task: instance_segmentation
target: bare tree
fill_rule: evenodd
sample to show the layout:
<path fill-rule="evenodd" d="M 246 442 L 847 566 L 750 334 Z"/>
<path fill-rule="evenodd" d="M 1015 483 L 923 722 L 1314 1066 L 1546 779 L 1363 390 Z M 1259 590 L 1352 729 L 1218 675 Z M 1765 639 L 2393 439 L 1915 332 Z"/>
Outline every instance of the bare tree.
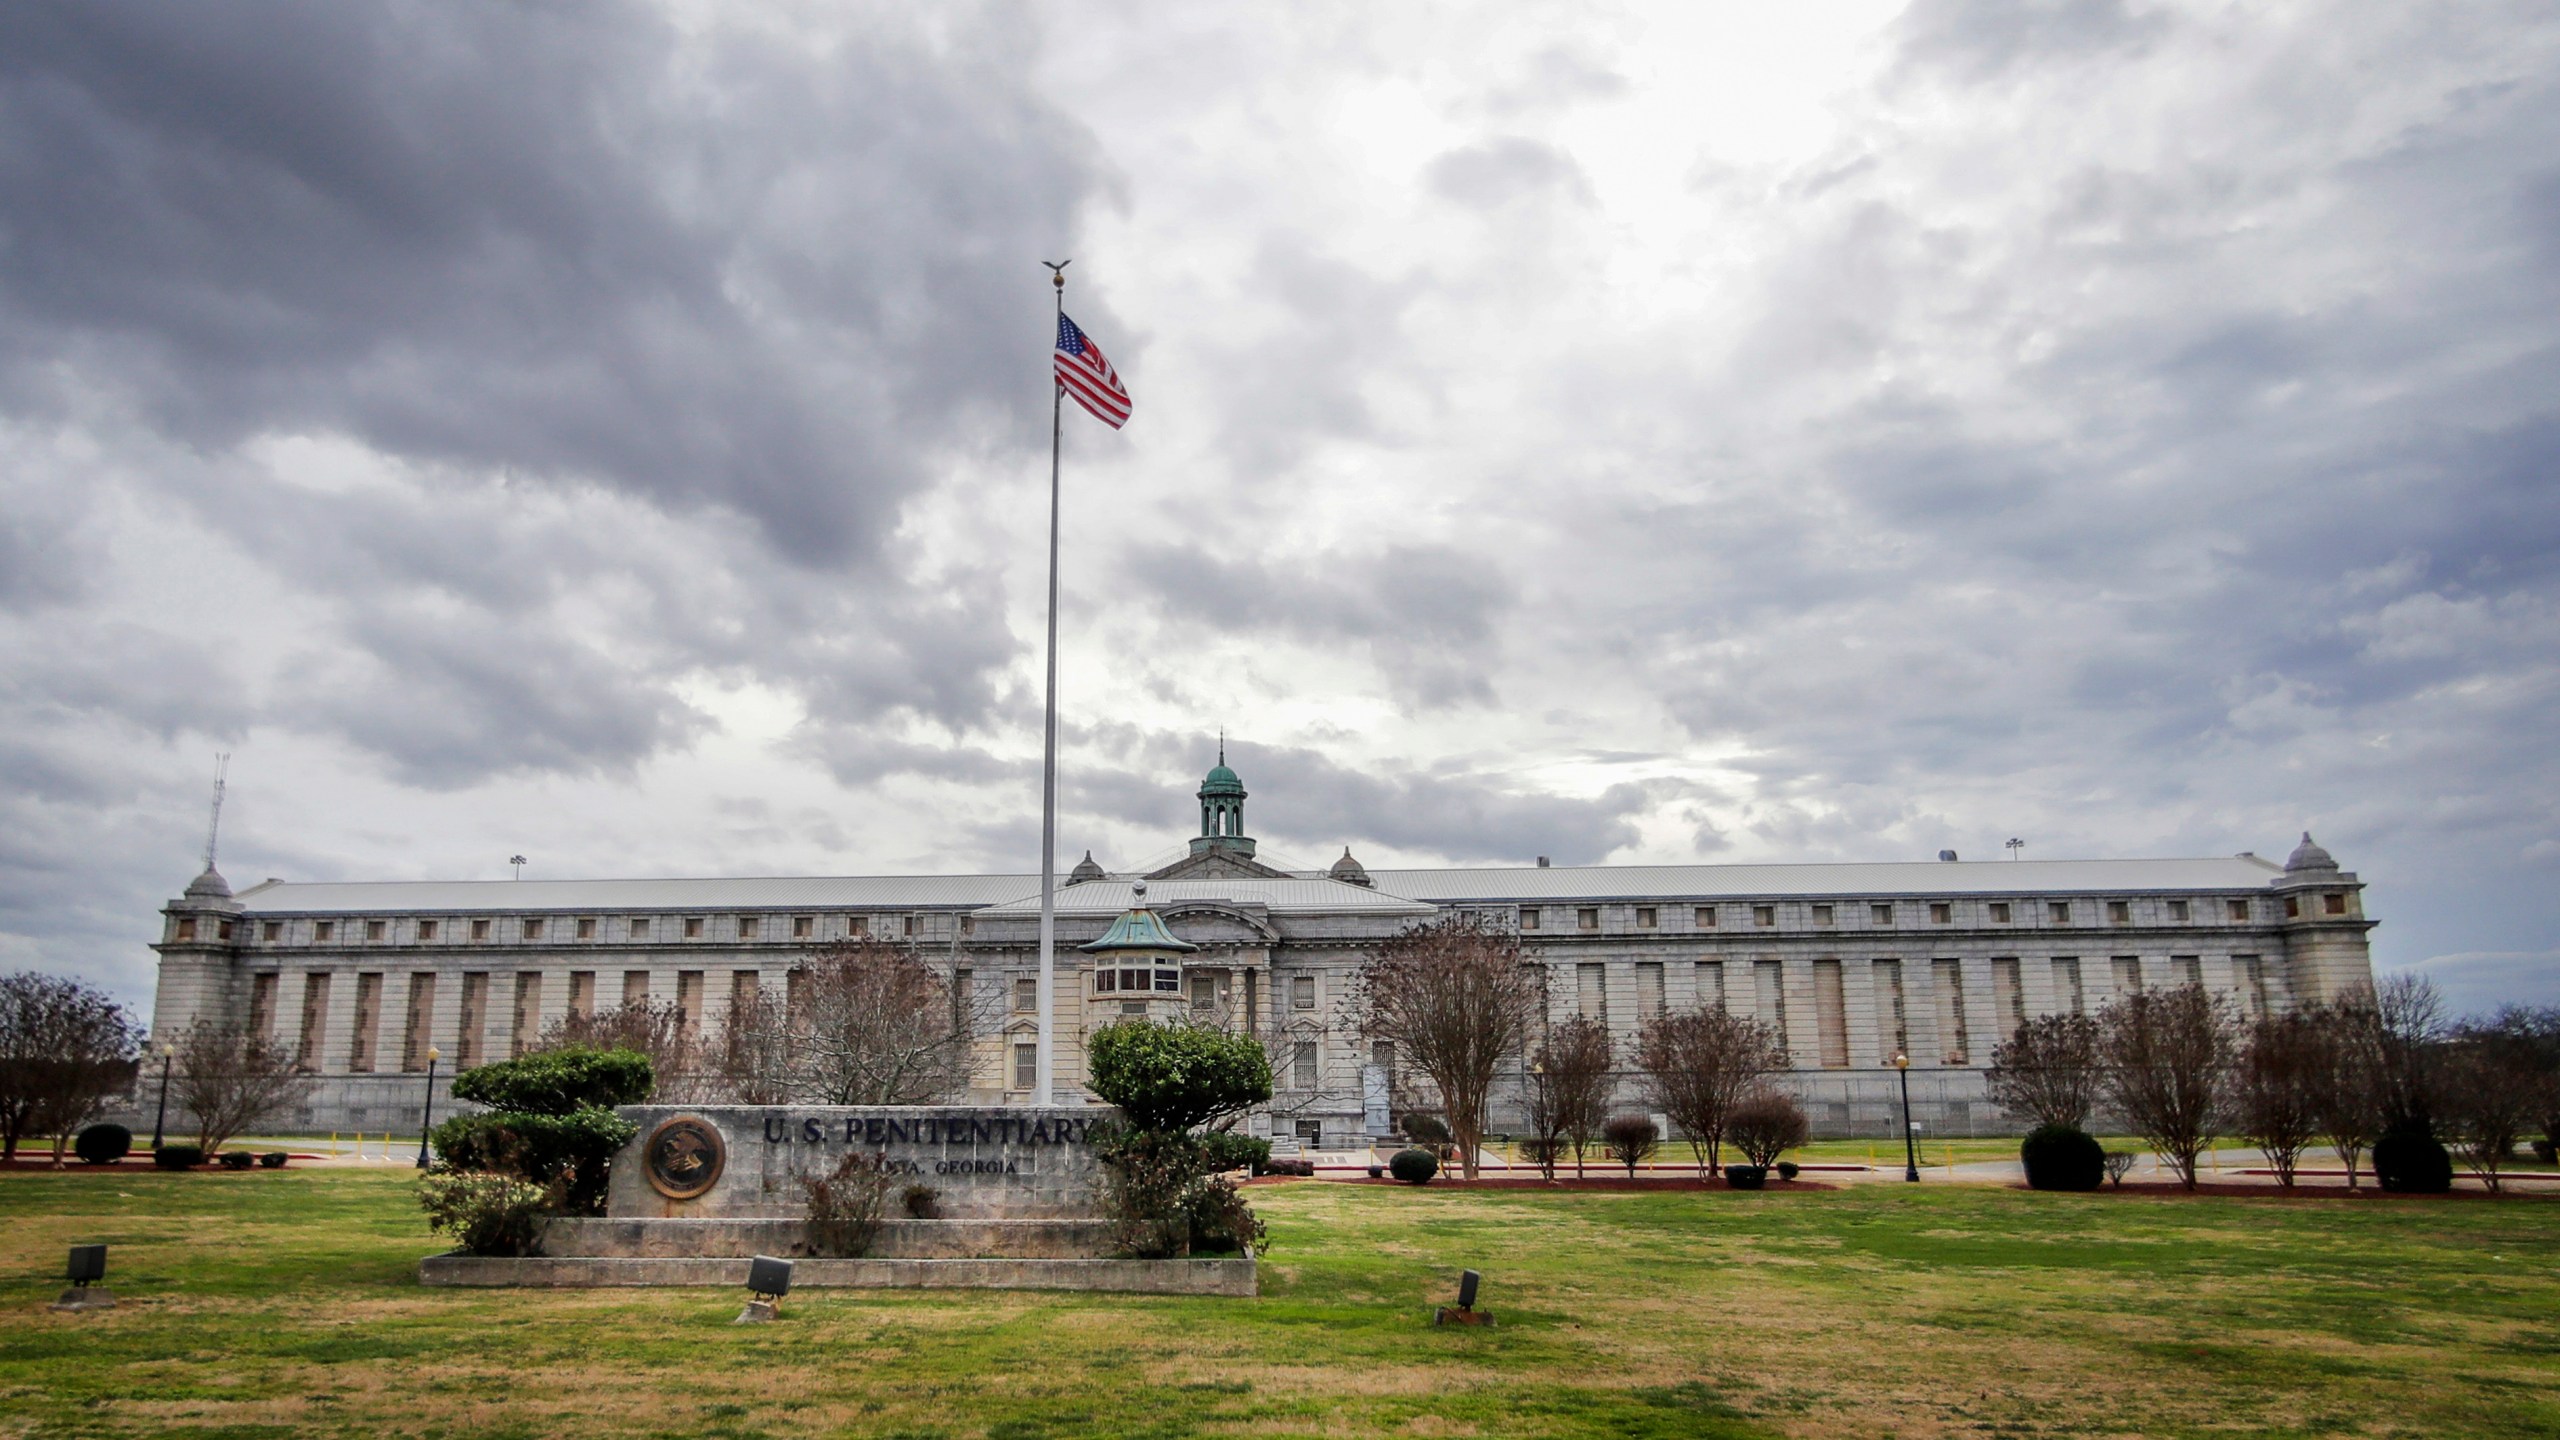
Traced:
<path fill-rule="evenodd" d="M 1606 1122 L 1614 1077 L 1615 1058 L 1613 1042 L 1604 1024 L 1579 1015 L 1552 1028 L 1533 1061 L 1533 1074 L 1550 1097 L 1556 1136 L 1571 1144 L 1577 1178 L 1583 1177 L 1586 1152 Z"/>
<path fill-rule="evenodd" d="M 2262 1151 L 2284 1189 L 2292 1189 L 2300 1155 L 2322 1132 L 2322 1119 L 2331 1070 L 2329 1061 L 2330 1035 L 2322 1015 L 2299 1011 L 2291 1014 L 2266 1016 L 2246 1025 L 2234 1078 L 2232 1110 L 2238 1131 Z"/>
<path fill-rule="evenodd" d="M 2197 1158 L 2211 1143 L 2224 1121 L 2230 1072 L 2235 1059 L 2235 1019 L 2229 1002 L 2194 983 L 2171 988 L 2138 990 L 2109 1005 L 2101 1015 L 2108 1098 L 2133 1129 L 2176 1169 L 2187 1189 L 2195 1188 Z"/>
<path fill-rule="evenodd" d="M 2386 980 L 2373 992 L 2377 1023 L 2377 1056 L 2384 1131 L 2415 1130 L 2433 1132 L 2437 1053 L 2445 1036 L 2444 1006 L 2439 990 L 2423 976 L 2403 972 Z"/>
<path fill-rule="evenodd" d="M 2358 1188 L 2358 1160 L 2383 1134 L 2387 1101 L 2383 1072 L 2381 1014 L 2370 986 L 2357 986 L 2331 1002 L 2307 1007 L 2300 1013 L 2318 1028 L 2322 1074 L 2318 1091 L 2318 1127 L 2345 1165 L 2350 1189 Z"/>
<path fill-rule="evenodd" d="M 1650 1098 L 1686 1137 L 1699 1163 L 1702 1179 L 1721 1169 L 1720 1153 L 1735 1109 L 1785 1067 L 1785 1054 L 1777 1032 L 1766 1023 L 1711 1006 L 1692 1011 L 1660 1015 L 1645 1025 L 1639 1036 L 1636 1061 L 1647 1077 Z"/>
<path fill-rule="evenodd" d="M 2101 1084 L 2098 1024 L 2085 1015 L 2057 1014 L 2024 1021 L 2008 1039 L 1995 1046 L 1986 1079 L 1991 1098 L 2005 1110 L 2041 1124 L 2082 1130 L 2092 1110 Z"/>
<path fill-rule="evenodd" d="M 61 1165 L 65 1138 L 96 1117 L 110 1098 L 125 1089 L 133 1078 L 139 1034 L 120 1007 L 101 992 L 77 981 L 29 972 L 0 977 L 0 1155 L 13 1159 L 22 1137 L 50 1135 L 55 1138 L 54 1163 Z"/>
<path fill-rule="evenodd" d="M 1802 1146 L 1809 1137 L 1809 1121 L 1793 1098 L 1773 1088 L 1763 1087 L 1755 1090 L 1734 1107 L 1728 1123 L 1735 1144 L 1753 1165 L 1765 1169 L 1775 1166 L 1783 1151 Z"/>
<path fill-rule="evenodd" d="M 699 1030 L 684 1008 L 673 1002 L 641 998 L 584 1015 L 570 1014 L 557 1019 L 544 1029 L 535 1048 L 545 1051 L 582 1047 L 604 1050 L 627 1049 L 647 1056 L 652 1063 L 653 1083 L 650 1099 L 666 1103 L 687 1103 L 703 1099 L 709 1086 L 704 1070 Z"/>
<path fill-rule="evenodd" d="M 2483 1028 L 2508 1038 L 2516 1045 L 2538 1079 L 2532 1088 L 2536 1108 L 2532 1129 L 2540 1135 L 2543 1146 L 2560 1144 L 2560 1006 L 2530 1007 L 2510 1005 L 2502 1008 Z"/>
<path fill-rule="evenodd" d="M 173 1097 L 196 1118 L 201 1149 L 210 1157 L 224 1142 L 275 1114 L 306 1081 L 289 1048 L 240 1026 L 199 1022 L 184 1030 L 175 1042 Z"/>
<path fill-rule="evenodd" d="M 2492 1025 L 2472 1024 L 2457 1028 L 2437 1064 L 2435 1097 L 2438 1118 L 2466 1164 L 2493 1193 L 2502 1190 L 2501 1173 L 2517 1142 L 2533 1131 L 2542 1116 L 2544 1076 L 2531 1041 Z"/>
<path fill-rule="evenodd" d="M 718 1097 L 732 1103 L 751 1105 L 777 1105 L 792 1099 L 791 1078 L 792 1053 L 788 1017 L 782 999 L 761 990 L 751 998 L 730 1003 L 714 1041 L 704 1047 L 704 1064 Z"/>
<path fill-rule="evenodd" d="M 846 1105 L 923 1104 L 941 1102 L 964 1092 L 969 1082 L 973 1026 L 967 1009 L 955 999 L 951 980 L 928 964 L 910 947 L 864 936 L 819 947 L 808 956 L 799 994 L 788 1006 L 792 1085 L 795 1097 L 818 1103 Z"/>
<path fill-rule="evenodd" d="M 1466 1178 L 1476 1178 L 1489 1094 L 1506 1058 L 1524 1052 L 1546 1007 L 1544 968 L 1525 964 L 1516 935 L 1486 926 L 1473 916 L 1455 915 L 1404 931 L 1385 942 L 1357 976 L 1352 1007 L 1371 1039 L 1391 1041 L 1403 1058 L 1438 1090 Z"/>

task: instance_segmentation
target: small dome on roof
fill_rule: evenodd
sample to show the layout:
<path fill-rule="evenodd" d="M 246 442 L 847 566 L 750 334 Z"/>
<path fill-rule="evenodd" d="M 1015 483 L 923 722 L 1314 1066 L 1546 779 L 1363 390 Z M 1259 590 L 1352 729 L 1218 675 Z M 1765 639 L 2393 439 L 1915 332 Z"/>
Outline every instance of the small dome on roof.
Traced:
<path fill-rule="evenodd" d="M 1222 762 L 1211 769 L 1204 780 L 1200 793 L 1204 797 L 1215 795 L 1244 796 L 1246 792 L 1237 774 Z"/>
<path fill-rule="evenodd" d="M 2288 858 L 2285 868 L 2288 872 L 2319 869 L 2335 870 L 2339 868 L 2331 854 L 2315 842 L 2306 829 L 2300 843 Z"/>
<path fill-rule="evenodd" d="M 192 899 L 231 899 L 233 893 L 225 880 L 215 868 L 209 867 L 186 887 L 185 896 Z"/>
<path fill-rule="evenodd" d="M 1372 883 L 1370 876 L 1346 846 L 1342 856 L 1330 868 L 1327 875 L 1334 880 L 1366 886 Z"/>
<path fill-rule="evenodd" d="M 1088 848 L 1083 858 L 1070 872 L 1066 882 L 1071 885 L 1105 878 L 1106 872 L 1095 860 Z"/>
<path fill-rule="evenodd" d="M 1076 948 L 1087 953 L 1107 953 L 1127 951 L 1178 953 L 1196 951 L 1198 947 L 1173 935 L 1155 913 L 1145 907 L 1144 882 L 1138 882 L 1133 888 L 1132 908 L 1115 919 L 1101 938 Z"/>

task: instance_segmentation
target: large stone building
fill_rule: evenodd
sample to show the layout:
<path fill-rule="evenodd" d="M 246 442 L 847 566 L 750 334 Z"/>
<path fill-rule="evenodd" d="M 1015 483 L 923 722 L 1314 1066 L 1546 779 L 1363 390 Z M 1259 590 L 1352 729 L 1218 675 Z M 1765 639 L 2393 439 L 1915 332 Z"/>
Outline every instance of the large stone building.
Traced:
<path fill-rule="evenodd" d="M 1088 855 L 1058 890 L 1058 1093 L 1078 1094 L 1085 1031 L 1126 1014 L 1183 1015 L 1250 1030 L 1271 1044 L 1279 1090 L 1266 1120 L 1276 1135 L 1337 1144 L 1381 1128 L 1400 1097 L 1393 1057 L 1365 1040 L 1346 1002 L 1356 968 L 1385 937 L 1455 909 L 1513 930 L 1549 972 L 1551 1014 L 1600 1017 L 1627 1044 L 1643 1021 L 1663 1011 L 1715 1004 L 1760 1016 L 1785 1036 L 1797 1091 L 1824 1132 L 1893 1134 L 1894 1055 L 1909 1054 L 1915 1112 L 1932 1132 L 2003 1126 L 1981 1097 L 1991 1046 L 2029 1015 L 2095 1010 L 2132 988 L 2200 982 L 2256 1014 L 2330 996 L 2371 979 L 2360 883 L 2307 836 L 2282 867 L 2247 853 L 2225 858 L 1775 865 L 1680 865 L 1364 870 L 1348 851 L 1328 871 L 1286 871 L 1259 860 L 1244 825 L 1245 788 L 1222 761 L 1200 788 L 1200 832 L 1183 856 L 1144 875 L 1108 873 Z M 642 998 L 679 1005 L 695 1024 L 715 1027 L 735 1000 L 783 986 L 810 945 L 864 934 L 907 941 L 954 974 L 978 1036 L 977 1099 L 1027 1101 L 1035 1078 L 1038 879 L 1029 875 L 737 879 L 258 884 L 236 894 L 210 869 L 165 908 L 155 1028 L 242 1022 L 293 1048 L 313 1077 L 301 1126 L 375 1131 L 414 1123 L 431 1046 L 454 1068 L 515 1054 L 558 1018 Z"/>

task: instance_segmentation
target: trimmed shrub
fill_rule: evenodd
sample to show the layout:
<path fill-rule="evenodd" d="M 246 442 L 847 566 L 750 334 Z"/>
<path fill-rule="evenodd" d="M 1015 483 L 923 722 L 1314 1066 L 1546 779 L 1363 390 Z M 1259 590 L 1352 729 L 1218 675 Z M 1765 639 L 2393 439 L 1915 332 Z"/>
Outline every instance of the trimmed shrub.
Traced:
<path fill-rule="evenodd" d="M 867 1254 L 877 1237 L 893 1175 L 888 1158 L 881 1152 L 856 1150 L 846 1153 L 829 1175 L 797 1177 L 807 1201 L 806 1231 L 812 1255 L 853 1259 Z"/>
<path fill-rule="evenodd" d="M 1183 1132 L 1266 1101 L 1273 1091 L 1268 1055 L 1256 1037 L 1200 1026 L 1129 1019 L 1109 1024 L 1092 1033 L 1087 1042 L 1088 1081 L 1096 1097 L 1118 1108 L 1131 1126 L 1143 1131 Z"/>
<path fill-rule="evenodd" d="M 638 1134 L 637 1126 L 606 1109 L 591 1106 L 566 1115 L 502 1112 L 459 1116 L 438 1125 L 432 1134 L 433 1150 L 447 1169 L 509 1173 L 538 1186 L 560 1185 L 562 1202 L 572 1214 L 602 1213 L 611 1156 Z"/>
<path fill-rule="evenodd" d="M 1788 1161 L 1780 1161 L 1775 1168 L 1780 1180 L 1791 1181 L 1796 1179 L 1801 1172 L 1801 1168 L 1796 1162 Z"/>
<path fill-rule="evenodd" d="M 2057 1125 L 2043 1125 L 2030 1132 L 2022 1142 L 2020 1153 L 2029 1188 L 2044 1191 L 2086 1191 L 2098 1189 L 2106 1173 L 2106 1155 L 2098 1141 L 2077 1128 Z"/>
<path fill-rule="evenodd" d="M 1652 1155 L 1658 1146 L 1661 1132 L 1648 1115 L 1622 1114 L 1608 1118 L 1601 1129 L 1609 1154 L 1625 1166 L 1629 1179 L 1634 1179 L 1637 1166 Z"/>
<path fill-rule="evenodd" d="M 2371 1164 L 2381 1190 L 2394 1193 L 2441 1194 L 2451 1190 L 2453 1172 L 2451 1160 L 2443 1145 L 2423 1129 L 2400 1129 L 2384 1135 L 2375 1143 Z"/>
<path fill-rule="evenodd" d="M 938 1191 L 928 1185 L 916 1183 L 907 1185 L 901 1193 L 901 1204 L 908 1217 L 914 1219 L 936 1219 L 940 1216 Z"/>
<path fill-rule="evenodd" d="M 202 1163 L 206 1157 L 200 1147 L 184 1144 L 171 1144 L 162 1146 L 153 1152 L 154 1163 L 159 1169 L 176 1171 L 190 1169 Z"/>
<path fill-rule="evenodd" d="M 271 1169 L 284 1169 L 290 1158 L 289 1152 L 277 1151 L 263 1153 L 257 1158 L 261 1167 Z"/>
<path fill-rule="evenodd" d="M 1418 1112 L 1403 1117 L 1400 1123 L 1401 1132 L 1411 1141 L 1421 1145 L 1437 1145 L 1449 1142 L 1452 1136 L 1447 1124 L 1440 1117 Z"/>
<path fill-rule="evenodd" d="M 648 1056 L 629 1049 L 599 1050 L 580 1045 L 474 1067 L 456 1074 L 452 1088 L 453 1096 L 497 1111 L 563 1116 L 591 1107 L 609 1107 L 642 1103 L 654 1088 L 654 1071 Z"/>
<path fill-rule="evenodd" d="M 1272 1148 L 1270 1140 L 1229 1132 L 1215 1132 L 1199 1137 L 1202 1155 L 1210 1171 L 1244 1169 L 1256 1174 L 1267 1173 Z"/>
<path fill-rule="evenodd" d="M 1439 1171 L 1439 1160 L 1428 1151 L 1416 1148 L 1410 1148 L 1398 1152 L 1390 1158 L 1388 1168 L 1393 1178 L 1408 1184 L 1421 1185 L 1429 1183 Z"/>
<path fill-rule="evenodd" d="M 1727 1141 L 1742 1152 L 1755 1168 L 1765 1171 L 1775 1164 L 1781 1152 L 1802 1146 L 1809 1137 L 1809 1122 L 1793 1098 L 1776 1090 L 1763 1089 L 1743 1099 L 1729 1114 L 1725 1132 Z"/>
<path fill-rule="evenodd" d="M 241 1151 L 224 1151 L 213 1157 L 223 1168 L 234 1171 L 244 1171 L 253 1167 L 256 1163 L 255 1156 L 249 1152 Z"/>
<path fill-rule="evenodd" d="M 1261 1173 L 1272 1176 L 1310 1178 L 1316 1173 L 1313 1161 L 1301 1158 L 1284 1158 L 1268 1161 Z M 1379 1167 L 1371 1166 L 1371 1174 L 1376 1175 Z"/>
<path fill-rule="evenodd" d="M 1723 1168 L 1729 1187 L 1739 1190 L 1760 1190 L 1764 1188 L 1768 1172 L 1763 1166 L 1747 1165 L 1730 1165 Z"/>
<path fill-rule="evenodd" d="M 132 1151 L 132 1135 L 126 1127 L 111 1123 L 92 1124 L 79 1131 L 74 1141 L 73 1151 L 81 1161 L 94 1165 L 113 1164 L 125 1158 Z"/>
<path fill-rule="evenodd" d="M 2530 1143 L 2530 1148 L 2534 1156 L 2543 1163 L 2553 1163 L 2560 1158 L 2560 1146 L 2556 1146 L 2553 1139 L 2547 1137 L 2534 1139 Z"/>
<path fill-rule="evenodd" d="M 1234 1182 L 1220 1174 L 1203 1180 L 1187 1197 L 1190 1252 L 1196 1254 L 1238 1252 L 1258 1256 L 1268 1248 L 1267 1228 L 1244 1199 Z"/>
<path fill-rule="evenodd" d="M 452 1233 L 461 1252 L 477 1255 L 520 1256 L 534 1254 L 542 1223 L 557 1200 L 553 1191 L 513 1176 L 489 1173 L 437 1172 L 419 1179 L 417 1193 L 433 1231 Z"/>

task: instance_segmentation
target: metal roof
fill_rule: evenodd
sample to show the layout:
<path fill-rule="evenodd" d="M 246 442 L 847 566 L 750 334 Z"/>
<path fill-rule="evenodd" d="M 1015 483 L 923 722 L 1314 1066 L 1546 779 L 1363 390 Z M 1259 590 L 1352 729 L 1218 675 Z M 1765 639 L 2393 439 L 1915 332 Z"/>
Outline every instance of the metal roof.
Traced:
<path fill-rule="evenodd" d="M 1040 879 L 1035 875 L 840 877 L 755 877 L 599 880 L 523 880 L 311 883 L 274 882 L 247 890 L 237 897 L 249 913 L 441 912 L 890 908 L 976 908 L 1037 891 Z"/>
<path fill-rule="evenodd" d="M 1412 870 L 1371 869 L 1371 877 L 1379 890 L 1436 902 L 1531 900 L 1833 896 L 1951 896 L 2261 890 L 2283 872 L 2270 861 L 2236 855 L 2226 858 L 1549 867 Z"/>
<path fill-rule="evenodd" d="M 1430 914 L 1431 905 L 1330 879 L 1273 879 L 1253 877 L 1156 880 L 1147 882 L 1146 903 L 1152 910 L 1165 911 L 1201 901 L 1223 901 L 1262 908 L 1271 913 L 1313 913 Z M 1135 893 L 1129 880 L 1102 880 L 1060 888 L 1055 907 L 1059 914 L 1118 914 L 1134 907 Z M 1036 877 L 1030 893 L 981 912 L 991 917 L 1036 916 L 1039 906 Z"/>

